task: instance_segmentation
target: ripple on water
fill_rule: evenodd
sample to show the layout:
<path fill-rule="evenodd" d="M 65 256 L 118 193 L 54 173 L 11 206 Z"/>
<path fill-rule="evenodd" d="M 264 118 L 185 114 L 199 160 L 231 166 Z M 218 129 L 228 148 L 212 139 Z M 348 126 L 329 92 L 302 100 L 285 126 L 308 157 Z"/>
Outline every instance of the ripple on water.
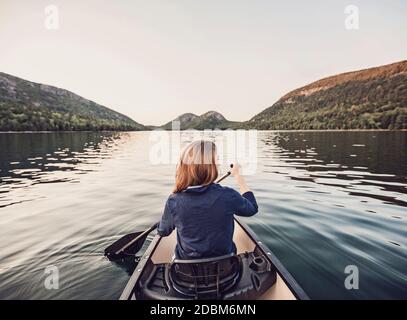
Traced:
<path fill-rule="evenodd" d="M 136 264 L 134 259 L 113 264 L 103 257 L 103 249 L 113 241 L 130 232 L 147 227 L 159 218 L 173 183 L 174 165 L 152 165 L 149 161 L 149 133 L 136 132 L 132 133 L 94 133 L 0 134 L 0 149 L 8 151 L 0 153 L 0 224 L 2 231 L 0 241 L 3 245 L 0 262 L 0 298 L 41 299 L 114 299 L 118 298 Z M 406 132 L 258 132 L 258 168 L 256 176 L 247 176 L 248 183 L 255 192 L 261 212 L 253 217 L 244 219 L 254 230 L 261 240 L 267 244 L 312 298 L 406 298 L 407 232 L 406 208 L 407 199 Z M 349 291 L 344 288 L 344 268 L 350 264 L 358 266 L 363 282 L 359 290 Z M 44 268 L 49 265 L 59 266 L 61 279 L 60 290 L 45 290 L 44 285 Z M 183 141 L 192 140 L 191 133 L 183 132 Z M 232 178 L 223 183 L 236 187 Z M 143 249 L 152 241 L 151 235 Z"/>

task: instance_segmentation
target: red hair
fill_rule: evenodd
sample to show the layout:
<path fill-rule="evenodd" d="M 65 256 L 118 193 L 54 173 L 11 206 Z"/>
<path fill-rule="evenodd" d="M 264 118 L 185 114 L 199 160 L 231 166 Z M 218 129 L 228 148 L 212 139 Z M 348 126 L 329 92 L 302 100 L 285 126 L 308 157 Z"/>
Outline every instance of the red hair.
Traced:
<path fill-rule="evenodd" d="M 191 186 L 208 185 L 214 182 L 218 176 L 218 171 L 216 163 L 216 145 L 210 141 L 201 140 L 199 141 L 195 141 L 188 145 L 182 153 L 180 159 L 176 172 L 176 176 L 175 187 L 173 191 L 175 193 L 181 192 Z"/>

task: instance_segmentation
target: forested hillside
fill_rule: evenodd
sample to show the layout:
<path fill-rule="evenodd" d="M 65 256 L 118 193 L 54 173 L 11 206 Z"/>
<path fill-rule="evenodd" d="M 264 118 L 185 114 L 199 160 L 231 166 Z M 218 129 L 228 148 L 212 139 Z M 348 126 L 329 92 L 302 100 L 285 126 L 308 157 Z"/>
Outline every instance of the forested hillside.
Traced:
<path fill-rule="evenodd" d="M 69 91 L 54 87 L 35 83 L 18 78 L 4 73 L 0 73 L 0 131 L 26 131 L 30 130 L 35 131 L 44 130 L 48 131 L 69 130 L 142 130 L 144 127 L 130 118 L 92 101 L 83 98 Z"/>
<path fill-rule="evenodd" d="M 243 125 L 247 128 L 266 129 L 388 129 L 407 129 L 407 61 L 389 65 L 355 72 L 347 73 L 323 79 L 302 88 L 293 91 L 282 98 L 275 104 L 254 117 Z"/>

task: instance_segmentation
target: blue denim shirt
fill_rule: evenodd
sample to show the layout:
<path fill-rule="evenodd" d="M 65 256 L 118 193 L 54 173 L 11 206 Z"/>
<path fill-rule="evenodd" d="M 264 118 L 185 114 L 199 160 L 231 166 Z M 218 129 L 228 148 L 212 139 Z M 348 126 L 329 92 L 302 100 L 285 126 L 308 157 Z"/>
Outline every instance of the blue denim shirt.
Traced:
<path fill-rule="evenodd" d="M 241 195 L 233 189 L 213 183 L 207 186 L 195 187 L 191 187 L 179 193 L 171 194 L 166 203 L 164 213 L 158 227 L 158 234 L 162 236 L 168 236 L 176 227 L 177 231 L 177 242 L 175 254 L 177 259 L 190 259 L 219 256 L 231 253 L 236 253 L 236 247 L 233 242 L 234 222 L 234 215 L 245 216 L 252 216 L 258 212 L 258 207 L 253 192 L 247 192 Z"/>

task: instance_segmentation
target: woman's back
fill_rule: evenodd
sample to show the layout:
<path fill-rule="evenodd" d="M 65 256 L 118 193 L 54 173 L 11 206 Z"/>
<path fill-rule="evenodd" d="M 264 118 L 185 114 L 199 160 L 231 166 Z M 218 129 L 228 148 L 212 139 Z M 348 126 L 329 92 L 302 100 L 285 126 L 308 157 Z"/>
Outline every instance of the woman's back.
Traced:
<path fill-rule="evenodd" d="M 163 236 L 169 235 L 175 227 L 177 230 L 177 238 L 176 257 L 180 259 L 189 259 L 219 256 L 236 252 L 236 248 L 233 242 L 234 222 L 234 214 L 246 216 L 254 215 L 257 211 L 257 204 L 252 192 L 247 192 L 242 196 L 235 190 L 212 183 L 206 186 L 190 187 L 182 192 L 173 194 L 169 197 L 167 201 L 163 218 L 158 230 L 159 234 Z"/>
<path fill-rule="evenodd" d="M 166 202 L 164 213 L 157 230 L 161 236 L 168 236 L 176 227 L 177 235 L 176 257 L 180 259 L 189 259 L 219 256 L 237 252 L 233 241 L 234 221 L 233 214 L 247 216 L 254 215 L 258 210 L 256 201 L 254 196 L 239 173 L 239 166 L 235 164 L 231 172 L 240 188 L 241 194 L 230 188 L 220 186 L 214 182 L 218 176 L 216 147 L 213 142 L 201 140 L 193 142 L 186 147 L 182 153 L 177 168 L 175 186 L 174 190 Z"/>

